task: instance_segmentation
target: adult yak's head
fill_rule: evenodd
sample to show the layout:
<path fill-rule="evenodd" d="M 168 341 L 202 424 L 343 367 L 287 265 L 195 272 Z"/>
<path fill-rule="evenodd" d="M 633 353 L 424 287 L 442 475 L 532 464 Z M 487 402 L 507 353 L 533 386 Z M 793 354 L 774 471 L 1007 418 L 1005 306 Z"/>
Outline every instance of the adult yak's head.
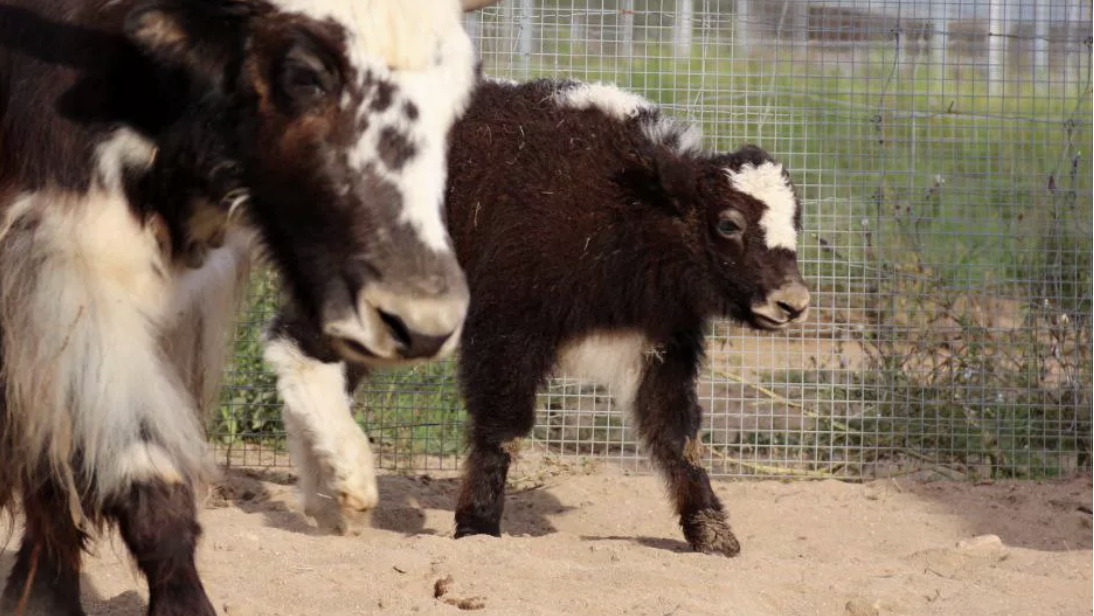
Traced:
<path fill-rule="evenodd" d="M 462 12 L 494 3 L 487 0 L 244 0 L 144 0 L 126 16 L 126 35 L 155 65 L 165 82 L 183 83 L 183 121 L 176 124 L 174 139 L 202 143 L 201 155 L 214 160 L 204 165 L 235 183 L 225 203 L 246 201 L 246 219 L 254 226 L 305 316 L 347 359 L 372 365 L 442 357 L 455 346 L 468 304 L 468 291 L 442 218 L 448 132 L 467 105 L 475 79 L 473 47 L 461 24 Z"/>

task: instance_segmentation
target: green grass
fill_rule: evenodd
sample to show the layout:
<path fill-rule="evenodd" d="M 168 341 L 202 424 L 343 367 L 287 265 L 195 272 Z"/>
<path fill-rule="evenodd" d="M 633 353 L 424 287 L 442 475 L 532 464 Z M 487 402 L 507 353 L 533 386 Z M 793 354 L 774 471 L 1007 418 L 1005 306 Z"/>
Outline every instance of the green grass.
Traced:
<path fill-rule="evenodd" d="M 456 386 L 455 361 L 448 361 L 418 365 L 409 369 L 375 372 L 361 388 L 356 397 L 358 403 L 357 420 L 368 428 L 370 435 L 384 453 L 394 457 L 400 466 L 408 466 L 398 462 L 419 455 L 451 456 L 460 453 L 463 443 L 464 408 Z"/>
<path fill-rule="evenodd" d="M 1051 476 L 1064 467 L 1055 451 L 1089 469 L 1091 384 L 1090 341 L 1092 246 L 1091 96 L 1088 82 L 1047 90 L 1025 83 L 1008 83 L 1004 95 L 993 95 L 976 75 L 901 65 L 882 49 L 846 68 L 824 61 L 739 58 L 728 46 L 699 46 L 690 61 L 673 60 L 669 47 L 640 46 L 641 57 L 629 62 L 562 45 L 532 59 L 529 74 L 510 74 L 511 55 L 484 57 L 486 73 L 521 78 L 550 75 L 616 82 L 702 125 L 710 148 L 729 151 L 748 141 L 762 146 L 787 164 L 806 201 L 805 226 L 800 258 L 824 313 L 830 318 L 855 320 L 851 342 L 868 348 L 873 362 L 862 372 L 771 375 L 770 382 L 803 386 L 805 404 L 820 418 L 849 419 L 851 431 L 830 430 L 817 436 L 748 434 L 753 446 L 794 444 L 821 453 L 844 447 L 864 465 L 878 452 L 916 451 L 940 463 L 990 466 L 1006 476 Z M 461 447 L 463 409 L 455 389 L 451 362 L 376 375 L 358 395 L 358 418 L 382 449 L 404 455 L 457 453 Z M 221 441 L 256 440 L 275 445 L 280 426 L 272 379 L 261 364 L 257 332 L 264 318 L 252 316 L 242 327 L 235 350 L 237 359 L 212 430 Z M 964 298 L 985 296 L 1014 300 L 1019 334 L 995 332 L 970 316 Z M 272 284 L 261 280 L 252 310 L 261 315 L 273 310 Z M 948 366 L 934 372 L 907 370 L 908 361 L 928 361 L 945 354 Z M 942 320 L 959 331 L 957 345 L 935 331 Z M 1070 374 L 1063 386 L 1043 374 Z"/>

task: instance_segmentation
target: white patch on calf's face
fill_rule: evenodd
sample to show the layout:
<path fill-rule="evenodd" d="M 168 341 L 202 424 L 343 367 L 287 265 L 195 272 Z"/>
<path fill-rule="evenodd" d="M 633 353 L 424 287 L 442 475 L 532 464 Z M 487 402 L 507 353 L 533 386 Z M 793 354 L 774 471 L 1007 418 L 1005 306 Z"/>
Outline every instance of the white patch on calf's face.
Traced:
<path fill-rule="evenodd" d="M 347 60 L 361 81 L 385 82 L 393 87 L 390 104 L 381 109 L 372 108 L 370 99 L 363 101 L 359 113 L 367 127 L 348 153 L 350 167 L 359 173 L 369 166 L 381 178 L 397 188 L 403 200 L 399 221 L 414 228 L 424 244 L 438 252 L 452 250 L 441 216 L 446 179 L 447 135 L 454 122 L 466 109 L 475 80 L 473 46 L 463 27 L 463 10 L 458 0 L 274 0 L 281 9 L 321 20 L 331 20 L 343 28 L 346 35 Z M 388 169 L 380 160 L 379 152 L 381 136 L 385 130 L 395 130 L 415 151 L 398 169 Z M 408 117 L 406 109 L 409 102 L 415 110 L 414 117 Z"/>
<path fill-rule="evenodd" d="M 556 92 L 554 99 L 557 105 L 561 107 L 581 110 L 588 109 L 599 109 L 610 117 L 622 121 L 635 117 L 639 112 L 654 108 L 653 103 L 634 93 L 623 90 L 611 84 L 595 83 L 582 83 L 577 85 L 562 88 Z"/>
<path fill-rule="evenodd" d="M 632 409 L 646 364 L 657 359 L 657 348 L 643 335 L 636 332 L 620 332 L 609 331 L 595 333 L 567 342 L 559 349 L 555 369 L 556 374 L 593 381 L 609 387 L 618 406 L 627 411 Z"/>
<path fill-rule="evenodd" d="M 796 253 L 797 232 L 794 221 L 797 210 L 797 202 L 793 191 L 784 176 L 782 165 L 771 162 L 766 162 L 757 167 L 749 163 L 742 165 L 739 171 L 727 169 L 726 173 L 733 188 L 760 201 L 765 207 L 759 224 L 765 233 L 766 248 L 783 248 Z"/>

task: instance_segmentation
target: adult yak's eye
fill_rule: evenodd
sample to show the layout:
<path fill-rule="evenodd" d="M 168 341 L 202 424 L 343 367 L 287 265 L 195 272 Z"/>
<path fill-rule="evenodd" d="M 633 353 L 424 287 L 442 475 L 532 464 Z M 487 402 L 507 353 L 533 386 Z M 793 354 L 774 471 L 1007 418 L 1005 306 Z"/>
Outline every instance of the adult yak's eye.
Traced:
<path fill-rule="evenodd" d="M 296 99 L 305 99 L 318 98 L 326 94 L 320 75 L 316 71 L 304 66 L 291 65 L 286 67 L 284 82 L 286 91 Z"/>
<path fill-rule="evenodd" d="M 334 93 L 338 87 L 338 78 L 335 72 L 331 70 L 309 43 L 298 43 L 291 48 L 284 58 L 279 77 L 279 86 L 290 102 L 297 106 L 304 106 L 315 103 L 327 96 Z"/>

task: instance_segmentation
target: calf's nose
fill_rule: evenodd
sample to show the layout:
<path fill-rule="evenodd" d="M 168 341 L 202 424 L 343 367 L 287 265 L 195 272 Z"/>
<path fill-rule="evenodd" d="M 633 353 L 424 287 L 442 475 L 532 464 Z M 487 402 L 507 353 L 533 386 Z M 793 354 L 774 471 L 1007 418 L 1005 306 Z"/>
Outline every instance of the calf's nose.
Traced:
<path fill-rule="evenodd" d="M 792 281 L 783 285 L 768 296 L 769 305 L 774 306 L 786 321 L 795 321 L 804 319 L 807 314 L 810 301 L 810 293 L 806 286 L 798 281 Z"/>

